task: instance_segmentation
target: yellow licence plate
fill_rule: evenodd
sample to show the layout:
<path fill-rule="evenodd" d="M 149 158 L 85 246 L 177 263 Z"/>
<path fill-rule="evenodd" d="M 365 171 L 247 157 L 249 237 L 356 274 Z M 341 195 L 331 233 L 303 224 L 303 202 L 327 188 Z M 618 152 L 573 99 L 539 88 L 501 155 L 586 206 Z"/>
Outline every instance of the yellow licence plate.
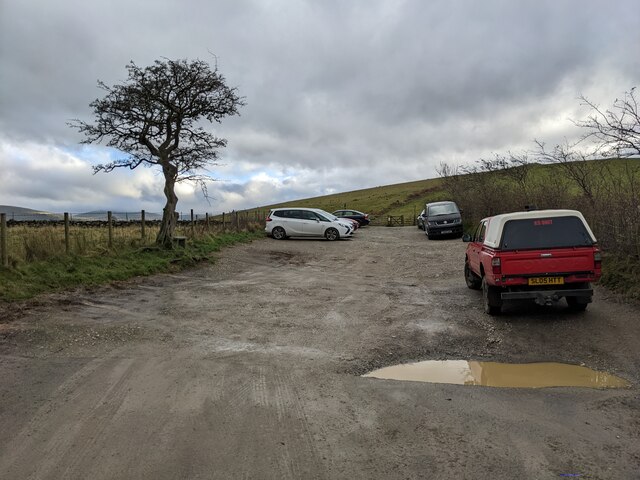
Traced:
<path fill-rule="evenodd" d="M 537 277 L 533 278 L 528 278 L 528 285 L 560 285 L 564 284 L 564 277 Z"/>

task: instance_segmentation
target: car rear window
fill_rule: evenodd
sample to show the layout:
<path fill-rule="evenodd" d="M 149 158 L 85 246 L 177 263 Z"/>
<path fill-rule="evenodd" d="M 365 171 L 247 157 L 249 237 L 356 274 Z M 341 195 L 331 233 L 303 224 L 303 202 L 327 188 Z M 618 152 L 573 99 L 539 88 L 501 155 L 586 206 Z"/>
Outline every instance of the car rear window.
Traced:
<path fill-rule="evenodd" d="M 539 249 L 585 246 L 590 246 L 594 243 L 580 218 L 573 216 L 544 218 L 510 220 L 505 223 L 501 243 L 501 249 L 506 250 Z"/>

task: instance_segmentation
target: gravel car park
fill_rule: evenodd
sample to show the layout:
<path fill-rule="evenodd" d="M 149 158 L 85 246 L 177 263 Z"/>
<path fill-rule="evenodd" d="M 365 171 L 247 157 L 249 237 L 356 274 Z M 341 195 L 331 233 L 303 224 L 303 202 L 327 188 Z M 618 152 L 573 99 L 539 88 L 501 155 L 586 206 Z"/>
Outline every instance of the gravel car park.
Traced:
<path fill-rule="evenodd" d="M 344 242 L 260 240 L 221 251 L 215 261 L 189 270 L 136 279 L 107 287 L 44 296 L 35 301 L 0 305 L 0 478 L 173 479 L 177 478 L 354 479 L 546 479 L 572 477 L 596 479 L 637 479 L 640 459 L 640 347 L 640 306 L 628 303 L 596 285 L 594 302 L 587 311 L 567 314 L 565 306 L 508 305 L 508 320 L 483 313 L 481 292 L 468 289 L 460 277 L 466 244 L 457 239 L 425 243 L 423 234 L 412 227 L 372 228 L 359 231 L 357 241 Z M 580 365 L 622 377 L 632 383 L 629 388 L 500 388 L 362 377 L 375 369 L 426 360 L 471 360 L 517 364 L 551 361 Z M 416 268 L 416 258 L 428 259 L 428 268 Z"/>

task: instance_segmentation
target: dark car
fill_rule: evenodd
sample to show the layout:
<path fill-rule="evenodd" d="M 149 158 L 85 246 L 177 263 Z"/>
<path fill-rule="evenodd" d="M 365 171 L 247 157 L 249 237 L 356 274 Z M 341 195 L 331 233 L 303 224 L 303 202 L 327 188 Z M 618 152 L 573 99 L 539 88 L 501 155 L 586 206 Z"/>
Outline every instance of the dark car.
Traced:
<path fill-rule="evenodd" d="M 463 235 L 463 228 L 461 216 L 461 211 L 458 207 L 455 202 L 449 201 L 443 201 L 439 202 L 427 203 L 425 207 L 425 215 L 423 218 L 425 234 L 431 239 L 444 236 L 459 237 Z"/>
<path fill-rule="evenodd" d="M 427 210 L 422 210 L 422 211 L 418 217 L 417 218 L 417 223 L 418 229 L 423 230 L 425 229 L 426 211 Z"/>
<path fill-rule="evenodd" d="M 357 221 L 362 226 L 367 226 L 370 222 L 368 214 L 363 213 L 358 211 L 345 209 L 343 210 L 339 210 L 332 212 L 336 217 L 345 218 L 349 218 Z"/>

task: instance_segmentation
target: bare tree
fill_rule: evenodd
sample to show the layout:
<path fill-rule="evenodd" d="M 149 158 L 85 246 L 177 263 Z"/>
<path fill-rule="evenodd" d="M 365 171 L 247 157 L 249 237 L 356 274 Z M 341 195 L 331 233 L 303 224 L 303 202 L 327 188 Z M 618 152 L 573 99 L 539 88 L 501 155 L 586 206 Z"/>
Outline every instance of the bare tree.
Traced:
<path fill-rule="evenodd" d="M 505 164 L 504 174 L 513 180 L 521 190 L 525 196 L 528 194 L 528 182 L 532 167 L 532 164 L 527 153 L 512 153 L 510 150 L 506 155 L 502 156 L 504 166 Z"/>
<path fill-rule="evenodd" d="M 579 97 L 582 103 L 590 108 L 591 112 L 587 119 L 582 121 L 573 121 L 576 125 L 588 131 L 582 138 L 592 140 L 598 145 L 600 153 L 605 156 L 627 157 L 640 155 L 640 117 L 638 109 L 638 102 L 635 95 L 635 87 L 625 93 L 623 98 L 615 100 L 611 109 L 604 110 L 584 96 Z"/>
<path fill-rule="evenodd" d="M 105 142 L 107 146 L 113 147 L 125 154 L 124 158 L 94 167 L 94 172 L 109 172 L 122 167 L 134 169 L 142 165 L 160 167 L 165 179 L 164 192 L 166 199 L 161 226 L 155 243 L 170 248 L 177 220 L 175 213 L 178 200 L 175 191 L 176 182 L 190 180 L 200 184 L 206 196 L 206 180 L 211 179 L 204 172 L 205 167 L 216 164 L 219 149 L 226 146 L 226 140 L 215 136 L 200 126 L 200 121 L 219 122 L 225 117 L 238 114 L 238 108 L 244 105 L 243 99 L 237 95 L 237 89 L 228 87 L 223 76 L 218 72 L 217 67 L 211 68 L 205 61 L 169 60 L 156 60 L 153 65 L 141 68 L 131 61 L 127 66 L 128 81 L 110 87 L 100 80 L 97 85 L 107 92 L 106 96 L 91 103 L 95 117 L 95 124 L 74 119 L 69 125 L 85 135 L 84 144 Z"/>
<path fill-rule="evenodd" d="M 565 173 L 579 188 L 583 196 L 592 207 L 596 207 L 603 183 L 603 178 L 602 171 L 605 165 L 595 160 L 590 160 L 588 155 L 578 150 L 573 146 L 566 143 L 561 145 L 557 145 L 550 150 L 547 150 L 544 143 L 536 141 L 539 150 L 537 154 L 542 163 L 546 163 L 557 164 Z"/>

